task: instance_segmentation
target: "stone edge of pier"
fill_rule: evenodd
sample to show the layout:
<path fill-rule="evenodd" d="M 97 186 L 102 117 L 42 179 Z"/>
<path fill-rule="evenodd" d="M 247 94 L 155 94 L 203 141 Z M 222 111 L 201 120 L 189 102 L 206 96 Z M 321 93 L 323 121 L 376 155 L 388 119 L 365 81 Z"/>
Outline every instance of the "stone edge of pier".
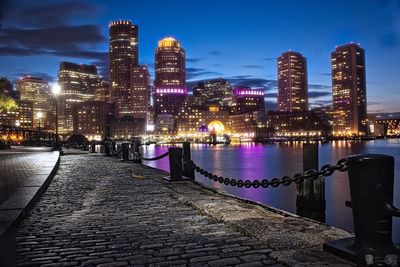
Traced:
<path fill-rule="evenodd" d="M 0 205 L 0 266 L 13 266 L 15 263 L 15 255 L 16 247 L 15 234 L 16 228 L 25 216 L 28 210 L 32 208 L 40 197 L 46 190 L 57 171 L 60 163 L 60 151 L 54 151 L 56 152 L 49 153 L 49 155 L 40 167 L 18 187 L 17 191 L 12 194 L 9 198 Z"/>
<path fill-rule="evenodd" d="M 353 264 L 338 258 L 323 251 L 323 242 L 349 237 L 353 236 L 349 232 L 324 223 L 320 222 L 269 206 L 265 204 L 235 196 L 218 189 L 208 187 L 196 181 L 168 182 L 164 180 L 162 182 L 173 191 L 173 197 L 179 201 L 218 221 L 226 224 L 249 236 L 253 237 L 268 245 L 271 249 L 271 256 L 279 262 L 292 266 L 352 266 Z M 159 169 L 144 165 L 140 165 L 146 168 L 168 175 L 169 173 Z"/>

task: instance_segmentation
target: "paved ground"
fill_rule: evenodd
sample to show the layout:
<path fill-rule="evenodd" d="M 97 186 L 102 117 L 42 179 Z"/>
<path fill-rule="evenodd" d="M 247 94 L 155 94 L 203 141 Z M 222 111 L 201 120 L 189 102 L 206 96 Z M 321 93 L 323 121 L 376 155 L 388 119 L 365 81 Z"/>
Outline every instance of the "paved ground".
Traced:
<path fill-rule="evenodd" d="M 46 153 L 50 151 L 50 148 L 46 147 L 31 147 L 13 146 L 12 149 L 6 150 L 0 150 L 0 204 L 4 202 L 9 196 L 17 190 L 18 186 L 22 184 L 24 180 L 33 174 L 40 166 L 46 158 Z"/>
<path fill-rule="evenodd" d="M 66 266 L 70 265 L 91 266 L 184 266 L 188 265 L 199 266 L 283 266 L 272 258 L 285 262 L 291 262 L 284 258 L 295 258 L 299 261 L 314 261 L 309 266 L 329 265 L 338 266 L 342 262 L 323 256 L 319 248 L 322 243 L 308 245 L 308 240 L 317 240 L 309 237 L 317 234 L 311 230 L 316 230 L 322 238 L 331 228 L 313 223 L 304 223 L 299 219 L 289 219 L 284 216 L 261 209 L 247 203 L 216 194 L 188 182 L 171 184 L 160 179 L 165 173 L 130 163 L 122 163 L 113 158 L 109 158 L 94 154 L 68 154 L 62 157 L 60 167 L 47 191 L 17 229 L 17 262 L 19 266 Z M 269 226 L 278 231 L 269 239 L 258 238 L 245 228 L 254 227 L 250 222 L 252 217 L 259 221 L 257 216 L 272 216 L 274 223 Z M 287 234 L 293 225 L 302 233 L 296 242 L 296 235 L 287 235 L 285 241 L 292 243 L 291 248 L 279 240 L 279 236 Z M 290 254 L 297 246 L 312 248 L 305 254 Z M 267 230 L 256 226 L 258 235 L 269 236 Z M 284 245 L 284 253 L 272 255 Z M 285 225 L 277 225 L 284 220 Z"/>

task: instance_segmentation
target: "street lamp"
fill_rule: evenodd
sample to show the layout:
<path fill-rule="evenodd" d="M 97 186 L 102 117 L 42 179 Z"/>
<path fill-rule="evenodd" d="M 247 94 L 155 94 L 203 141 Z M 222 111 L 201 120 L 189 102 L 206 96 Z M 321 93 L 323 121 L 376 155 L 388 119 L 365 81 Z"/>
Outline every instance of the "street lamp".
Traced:
<path fill-rule="evenodd" d="M 38 141 L 40 144 L 41 139 L 40 141 L 40 134 L 41 130 L 40 126 L 42 125 L 40 125 L 42 117 L 43 117 L 43 113 L 39 111 L 39 112 L 36 113 L 36 117 L 37 117 L 39 123 L 38 126 Z"/>
<path fill-rule="evenodd" d="M 54 96 L 56 109 L 56 120 L 55 124 L 56 128 L 56 141 L 57 142 L 53 143 L 53 147 L 52 150 L 55 151 L 60 151 L 62 154 L 62 149 L 59 143 L 58 128 L 58 95 L 60 94 L 61 90 L 61 88 L 59 84 L 55 83 L 52 87 L 52 92 Z"/>

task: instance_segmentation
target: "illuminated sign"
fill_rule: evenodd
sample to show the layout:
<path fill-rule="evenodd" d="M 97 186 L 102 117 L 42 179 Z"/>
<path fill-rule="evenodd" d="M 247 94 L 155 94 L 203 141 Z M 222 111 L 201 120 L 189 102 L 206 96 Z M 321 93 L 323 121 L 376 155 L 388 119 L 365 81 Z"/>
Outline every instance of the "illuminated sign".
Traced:
<path fill-rule="evenodd" d="M 169 88 L 163 87 L 161 88 L 156 88 L 156 93 L 159 94 L 187 94 L 187 88 Z"/>
<path fill-rule="evenodd" d="M 234 92 L 236 96 L 264 96 L 264 91 L 261 89 L 255 89 L 253 90 L 248 88 L 244 89 L 240 88 L 236 88 L 238 89 L 234 89 Z"/>

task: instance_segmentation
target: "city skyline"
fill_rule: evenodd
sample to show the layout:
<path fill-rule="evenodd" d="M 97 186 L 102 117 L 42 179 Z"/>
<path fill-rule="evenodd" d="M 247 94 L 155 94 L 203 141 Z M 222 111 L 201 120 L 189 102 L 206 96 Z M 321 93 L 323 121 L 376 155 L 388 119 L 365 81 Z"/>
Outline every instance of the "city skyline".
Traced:
<path fill-rule="evenodd" d="M 282 8 L 279 4 L 272 4 L 265 12 L 265 16 L 258 16 L 260 11 L 255 7 L 267 5 L 256 0 L 249 4 L 242 1 L 231 1 L 228 6 L 225 1 L 216 2 L 209 11 L 204 14 L 207 18 L 185 20 L 184 25 L 174 18 L 160 24 L 166 16 L 161 10 L 167 13 L 174 8 L 178 11 L 183 9 L 179 2 L 167 7 L 160 2 L 152 7 L 154 16 L 159 15 L 160 20 L 152 21 L 145 13 L 150 11 L 150 6 L 142 2 L 136 2 L 133 11 L 115 6 L 106 1 L 91 2 L 87 1 L 68 3 L 63 1 L 54 3 L 45 1 L 40 4 L 31 5 L 27 4 L 25 8 L 13 9 L 12 3 L 6 3 L 8 12 L 4 12 L 0 37 L 4 41 L 0 49 L 1 58 L 0 63 L 9 62 L 6 69 L 0 66 L 2 74 L 14 80 L 23 75 L 43 76 L 51 82 L 55 80 L 59 62 L 63 60 L 87 64 L 94 63 L 98 66 L 100 74 L 106 74 L 105 64 L 108 58 L 107 47 L 108 23 L 113 20 L 128 19 L 140 27 L 139 50 L 141 64 L 147 64 L 154 81 L 154 50 L 157 45 L 157 41 L 167 36 L 174 36 L 180 41 L 187 52 L 187 80 L 190 85 L 198 80 L 222 77 L 227 79 L 234 85 L 264 87 L 267 101 L 267 109 L 276 109 L 277 79 L 276 58 L 282 53 L 290 49 L 302 52 L 308 62 L 308 71 L 310 106 L 331 103 L 330 53 L 338 46 L 352 41 L 359 42 L 366 51 L 367 86 L 368 112 L 398 112 L 395 97 L 397 86 L 395 80 L 398 64 L 395 59 L 398 52 L 398 33 L 393 25 L 398 17 L 400 6 L 397 1 L 369 1 L 365 3 L 360 1 L 353 1 L 346 6 L 348 10 L 338 12 L 339 8 L 332 4 L 312 4 L 322 14 L 331 8 L 339 13 L 344 12 L 341 17 L 342 22 L 335 24 L 336 32 L 330 27 L 325 28 L 325 38 L 321 32 L 331 21 L 339 18 L 338 14 L 329 16 L 323 19 L 319 16 L 306 19 L 311 3 L 304 4 L 292 3 L 288 13 L 279 18 L 271 13 Z M 68 30 L 75 30 L 77 40 L 67 40 L 68 44 L 76 45 L 76 50 L 54 43 L 50 50 L 51 39 L 46 50 L 42 43 L 35 42 L 36 48 L 30 52 L 35 53 L 35 60 L 30 60 L 32 54 L 23 51 L 27 37 L 21 37 L 21 31 L 28 32 L 33 29 L 42 35 L 57 27 L 68 38 Z M 183 20 L 188 16 L 201 13 L 207 5 L 191 4 L 179 18 Z M 290 21 L 280 26 L 278 22 L 296 11 L 306 12 L 296 18 L 297 24 Z M 54 20 L 54 14 L 43 14 L 60 7 L 69 7 L 62 17 Z M 366 14 L 346 14 L 356 10 L 372 10 L 380 6 L 379 12 L 368 14 L 370 20 L 366 21 Z M 273 24 L 278 28 L 257 29 L 260 27 L 248 27 L 249 23 L 260 25 Z M 365 24 L 377 21 L 385 12 L 387 16 L 376 26 L 367 28 Z M 43 21 L 53 17 L 53 26 L 43 26 Z M 323 22 L 319 27 L 307 28 L 305 24 Z M 305 42 L 311 33 L 318 42 Z M 239 20 L 244 28 L 233 31 Z M 10 14 L 20 13 L 19 20 L 12 19 Z M 210 33 L 201 39 L 197 36 L 205 31 Z M 81 14 L 90 9 L 92 10 L 88 17 Z M 243 16 L 236 20 L 231 19 L 242 12 Z M 28 14 L 37 16 L 35 20 L 29 20 Z M 286 33 L 278 30 L 282 27 L 290 30 Z M 389 33 L 379 30 L 386 25 Z M 241 42 L 234 40 L 242 33 Z M 82 37 L 85 27 L 88 36 Z M 263 42 L 268 34 L 270 42 Z M 221 11 L 231 11 L 230 16 Z M 42 11 L 32 10 L 40 6 Z M 40 63 L 30 68 L 35 61 Z M 222 24 L 223 18 L 230 18 Z M 205 28 L 198 28 L 201 22 Z M 382 33 L 385 38 L 377 38 Z M 13 51 L 10 44 L 15 44 Z M 288 34 L 297 36 L 289 38 Z"/>

